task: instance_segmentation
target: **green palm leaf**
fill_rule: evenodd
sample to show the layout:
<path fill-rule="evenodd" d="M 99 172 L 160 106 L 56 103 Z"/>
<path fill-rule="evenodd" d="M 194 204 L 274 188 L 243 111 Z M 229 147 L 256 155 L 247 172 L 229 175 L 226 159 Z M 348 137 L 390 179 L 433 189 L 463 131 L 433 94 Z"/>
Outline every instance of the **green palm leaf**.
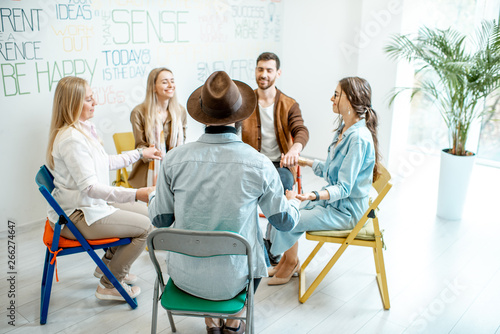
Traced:
<path fill-rule="evenodd" d="M 478 107 L 483 99 L 500 88 L 500 25 L 495 21 L 484 21 L 476 32 L 474 38 L 469 39 L 461 33 L 450 28 L 445 30 L 422 27 L 415 35 L 395 35 L 384 49 L 390 59 L 398 61 L 402 60 L 415 64 L 416 81 L 414 87 L 398 88 L 394 89 L 388 103 L 393 104 L 395 98 L 404 91 L 411 89 L 411 100 L 418 94 L 424 94 L 433 102 L 435 107 L 441 114 L 449 130 L 450 143 L 452 147 L 452 153 L 458 155 L 466 155 L 465 146 L 467 140 L 470 124 L 488 109 Z"/>

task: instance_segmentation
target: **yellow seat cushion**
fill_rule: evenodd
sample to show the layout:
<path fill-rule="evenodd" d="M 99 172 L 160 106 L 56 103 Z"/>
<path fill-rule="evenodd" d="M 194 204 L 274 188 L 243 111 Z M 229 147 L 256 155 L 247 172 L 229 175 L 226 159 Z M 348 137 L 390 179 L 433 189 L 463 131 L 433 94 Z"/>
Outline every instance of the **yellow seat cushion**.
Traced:
<path fill-rule="evenodd" d="M 372 219 L 368 219 L 367 223 L 365 225 L 359 232 L 355 239 L 366 240 L 372 241 L 375 240 L 374 228 Z M 336 237 L 346 238 L 350 234 L 352 230 L 324 230 L 322 231 L 308 231 L 309 234 L 317 236 Z"/>

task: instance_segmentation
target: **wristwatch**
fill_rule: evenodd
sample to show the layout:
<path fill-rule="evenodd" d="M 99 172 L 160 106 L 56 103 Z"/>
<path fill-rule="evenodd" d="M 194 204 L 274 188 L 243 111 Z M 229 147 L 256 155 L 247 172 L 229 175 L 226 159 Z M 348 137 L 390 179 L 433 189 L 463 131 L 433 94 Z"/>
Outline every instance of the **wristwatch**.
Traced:
<path fill-rule="evenodd" d="M 143 157 L 143 148 L 138 148 L 137 151 L 138 151 L 140 155 L 140 159 L 144 158 Z"/>
<path fill-rule="evenodd" d="M 316 198 L 311 201 L 318 201 L 320 200 L 320 196 L 318 192 L 316 191 L 312 191 L 313 194 L 315 194 Z"/>

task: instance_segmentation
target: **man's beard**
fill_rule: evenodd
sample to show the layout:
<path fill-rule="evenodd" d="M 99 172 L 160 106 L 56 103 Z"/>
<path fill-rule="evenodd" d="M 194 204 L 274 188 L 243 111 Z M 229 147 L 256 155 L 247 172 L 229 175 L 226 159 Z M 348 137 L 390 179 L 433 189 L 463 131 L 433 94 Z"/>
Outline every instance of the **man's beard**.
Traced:
<path fill-rule="evenodd" d="M 275 80 L 267 80 L 263 82 L 259 79 L 257 82 L 258 85 L 260 89 L 265 90 L 269 88 L 274 84 Z"/>

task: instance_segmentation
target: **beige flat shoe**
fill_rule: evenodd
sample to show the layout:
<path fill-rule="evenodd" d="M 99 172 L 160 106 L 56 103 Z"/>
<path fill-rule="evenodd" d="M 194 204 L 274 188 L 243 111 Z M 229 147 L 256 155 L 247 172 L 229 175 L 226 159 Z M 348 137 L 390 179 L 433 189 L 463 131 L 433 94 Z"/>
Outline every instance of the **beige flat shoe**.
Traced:
<path fill-rule="evenodd" d="M 116 288 L 108 288 L 104 287 L 100 282 L 94 295 L 99 299 L 104 300 L 111 300 L 126 301 Z M 139 287 L 135 286 L 132 287 L 122 282 L 122 286 L 131 298 L 136 298 L 140 294 L 141 290 Z"/>

